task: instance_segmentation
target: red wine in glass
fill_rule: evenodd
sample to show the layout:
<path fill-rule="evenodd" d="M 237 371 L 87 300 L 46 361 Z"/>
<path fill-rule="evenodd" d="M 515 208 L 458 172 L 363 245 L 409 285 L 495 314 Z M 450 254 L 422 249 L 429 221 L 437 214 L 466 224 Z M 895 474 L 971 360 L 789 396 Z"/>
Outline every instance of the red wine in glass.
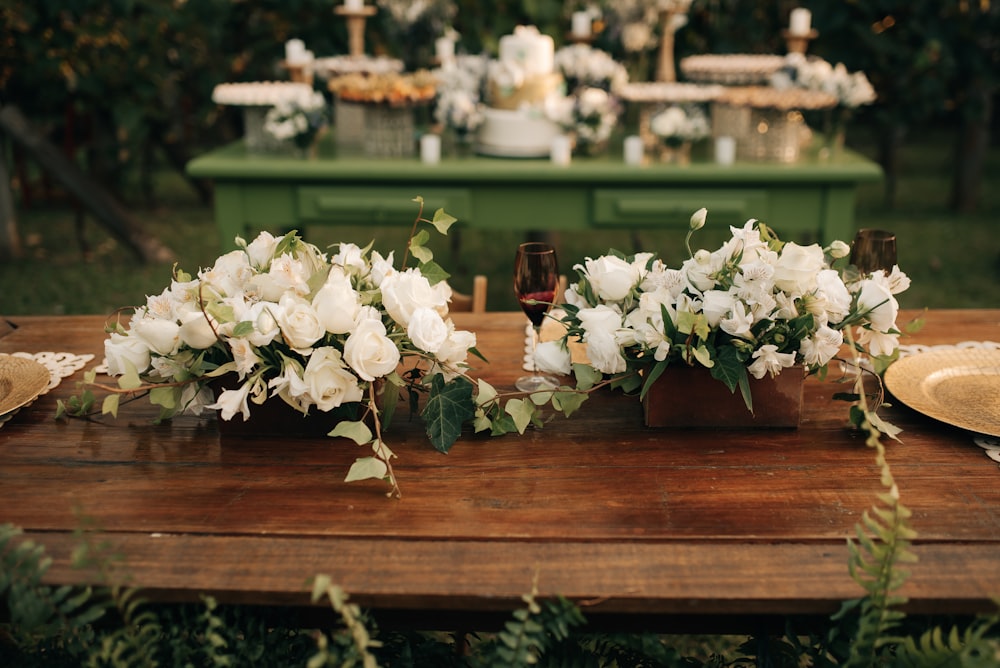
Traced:
<path fill-rule="evenodd" d="M 528 242 L 520 245 L 516 253 L 514 271 L 514 291 L 522 309 L 529 319 L 533 327 L 532 356 L 533 374 L 518 379 L 515 386 L 522 391 L 531 392 L 557 388 L 559 383 L 555 378 L 539 373 L 534 354 L 540 334 L 541 326 L 554 301 L 556 290 L 559 280 L 557 259 L 554 247 L 543 242 Z"/>

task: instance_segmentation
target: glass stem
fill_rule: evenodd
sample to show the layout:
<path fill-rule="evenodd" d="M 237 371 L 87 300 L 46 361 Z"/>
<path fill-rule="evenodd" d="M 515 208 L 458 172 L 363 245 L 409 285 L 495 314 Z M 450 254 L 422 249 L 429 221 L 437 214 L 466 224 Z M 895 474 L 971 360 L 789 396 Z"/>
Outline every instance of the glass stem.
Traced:
<path fill-rule="evenodd" d="M 536 355 L 538 343 L 540 339 L 540 335 L 541 325 L 537 326 L 533 325 L 532 354 L 532 369 L 535 376 L 539 375 L 537 360 Z"/>

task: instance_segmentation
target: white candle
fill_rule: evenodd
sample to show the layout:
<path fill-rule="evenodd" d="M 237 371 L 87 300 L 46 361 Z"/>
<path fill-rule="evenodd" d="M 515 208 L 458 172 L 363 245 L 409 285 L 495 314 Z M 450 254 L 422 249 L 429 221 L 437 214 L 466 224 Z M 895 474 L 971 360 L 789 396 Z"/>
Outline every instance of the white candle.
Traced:
<path fill-rule="evenodd" d="M 443 64 L 450 62 L 454 59 L 455 51 L 455 42 L 451 39 L 447 37 L 441 37 L 435 40 L 435 50 L 438 61 Z"/>
<path fill-rule="evenodd" d="M 808 9 L 802 8 L 796 8 L 791 11 L 790 20 L 789 32 L 794 35 L 807 35 L 811 29 L 811 13 Z"/>
<path fill-rule="evenodd" d="M 571 159 L 571 142 L 569 137 L 565 135 L 559 135 L 554 138 L 551 145 L 550 156 L 552 163 L 562 166 L 570 165 Z"/>
<path fill-rule="evenodd" d="M 286 42 L 285 47 L 285 60 L 289 63 L 296 63 L 301 61 L 305 52 L 304 42 L 299 39 L 291 39 Z"/>
<path fill-rule="evenodd" d="M 586 38 L 591 36 L 592 28 L 592 23 L 591 14 L 586 11 L 577 11 L 572 14 L 571 25 L 571 32 L 573 37 L 582 38 Z"/>
<path fill-rule="evenodd" d="M 642 164 L 644 151 L 641 137 L 636 135 L 630 135 L 625 138 L 623 147 L 624 161 L 626 164 L 636 166 Z"/>
<path fill-rule="evenodd" d="M 344 0 L 344 6 L 347 10 L 352 11 L 362 11 L 364 4 L 364 0 Z"/>
<path fill-rule="evenodd" d="M 423 134 L 420 140 L 420 153 L 421 161 L 425 164 L 432 165 L 440 162 L 441 152 L 441 139 L 439 135 L 433 134 Z"/>
<path fill-rule="evenodd" d="M 737 145 L 734 137 L 730 136 L 718 136 L 715 141 L 715 161 L 721 165 L 731 165 L 735 162 Z"/>

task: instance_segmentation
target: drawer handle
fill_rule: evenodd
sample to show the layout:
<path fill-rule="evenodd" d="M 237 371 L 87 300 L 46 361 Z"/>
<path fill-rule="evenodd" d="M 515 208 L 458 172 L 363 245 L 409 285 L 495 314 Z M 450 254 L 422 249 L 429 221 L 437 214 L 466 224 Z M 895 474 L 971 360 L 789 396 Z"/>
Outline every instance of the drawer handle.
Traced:
<path fill-rule="evenodd" d="M 653 215 L 676 214 L 691 214 L 706 204 L 704 200 L 694 201 L 681 201 L 675 200 L 669 201 L 653 199 L 630 199 L 617 199 L 616 206 L 618 213 L 625 215 Z M 712 201 L 707 205 L 710 213 L 727 214 L 743 214 L 747 208 L 746 201 Z"/>
<path fill-rule="evenodd" d="M 396 215 L 414 214 L 417 209 L 417 205 L 408 199 L 401 200 L 363 197 L 321 196 L 316 199 L 317 210 L 324 212 L 374 213 Z M 425 209 L 430 207 L 426 203 Z"/>

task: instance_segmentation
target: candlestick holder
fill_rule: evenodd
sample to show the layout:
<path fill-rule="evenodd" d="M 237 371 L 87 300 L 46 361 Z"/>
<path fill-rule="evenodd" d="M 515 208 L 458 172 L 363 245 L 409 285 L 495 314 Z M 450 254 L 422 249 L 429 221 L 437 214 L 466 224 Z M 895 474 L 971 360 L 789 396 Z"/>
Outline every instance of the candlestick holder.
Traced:
<path fill-rule="evenodd" d="M 793 33 L 787 29 L 782 30 L 783 39 L 785 39 L 788 53 L 794 53 L 805 54 L 808 49 L 809 42 L 817 38 L 819 34 L 817 30 L 813 29 L 806 33 Z"/>
<path fill-rule="evenodd" d="M 377 7 L 370 5 L 365 5 L 357 9 L 349 8 L 343 5 L 339 5 L 334 8 L 335 14 L 346 18 L 349 42 L 349 54 L 353 57 L 363 56 L 365 52 L 364 37 L 366 20 L 377 13 Z"/>

